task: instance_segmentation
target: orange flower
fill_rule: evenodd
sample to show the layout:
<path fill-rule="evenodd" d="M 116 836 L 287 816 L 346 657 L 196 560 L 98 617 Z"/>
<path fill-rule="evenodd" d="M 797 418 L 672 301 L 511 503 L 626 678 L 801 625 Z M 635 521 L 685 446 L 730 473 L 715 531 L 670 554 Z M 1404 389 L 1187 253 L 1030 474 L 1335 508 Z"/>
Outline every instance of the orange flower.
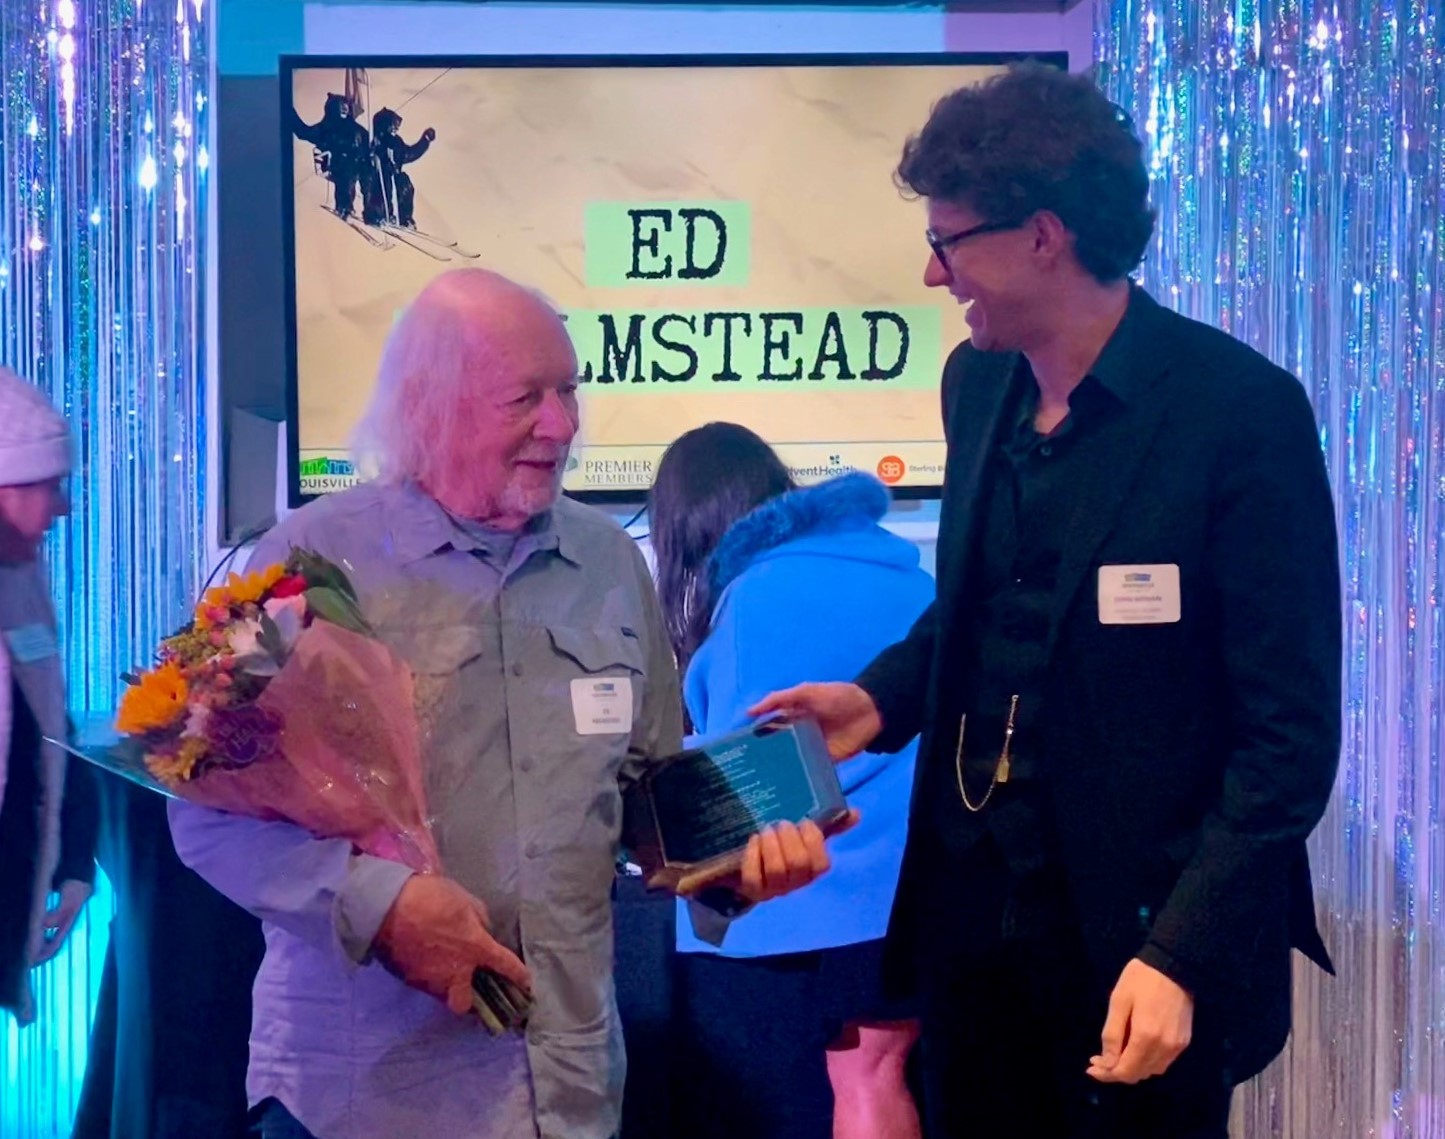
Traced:
<path fill-rule="evenodd" d="M 261 601 L 273 586 L 285 576 L 285 564 L 277 563 L 260 570 L 240 575 L 233 573 L 229 575 L 226 587 L 230 595 L 232 606 Z"/>
<path fill-rule="evenodd" d="M 261 601 L 276 583 L 286 576 L 284 563 L 277 563 L 260 570 L 241 574 L 231 573 L 225 584 L 208 589 L 195 609 L 195 624 L 198 629 L 205 630 L 223 622 L 232 608 L 248 603 Z"/>
<path fill-rule="evenodd" d="M 117 730 L 125 734 L 137 734 L 168 727 L 186 712 L 189 688 L 184 674 L 178 663 L 171 661 L 141 675 L 137 683 L 129 687 L 122 697 L 116 723 Z"/>

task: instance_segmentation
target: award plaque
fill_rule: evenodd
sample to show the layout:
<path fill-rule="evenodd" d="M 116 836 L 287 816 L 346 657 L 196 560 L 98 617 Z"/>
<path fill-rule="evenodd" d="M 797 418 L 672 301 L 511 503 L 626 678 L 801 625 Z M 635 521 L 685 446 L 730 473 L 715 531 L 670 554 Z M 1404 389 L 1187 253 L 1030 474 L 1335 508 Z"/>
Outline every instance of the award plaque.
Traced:
<path fill-rule="evenodd" d="M 750 837 L 775 823 L 813 821 L 827 836 L 845 822 L 849 810 L 822 733 L 814 721 L 773 719 L 735 733 L 705 741 L 659 763 L 628 789 L 624 801 L 624 842 L 650 888 L 688 895 L 738 871 Z"/>

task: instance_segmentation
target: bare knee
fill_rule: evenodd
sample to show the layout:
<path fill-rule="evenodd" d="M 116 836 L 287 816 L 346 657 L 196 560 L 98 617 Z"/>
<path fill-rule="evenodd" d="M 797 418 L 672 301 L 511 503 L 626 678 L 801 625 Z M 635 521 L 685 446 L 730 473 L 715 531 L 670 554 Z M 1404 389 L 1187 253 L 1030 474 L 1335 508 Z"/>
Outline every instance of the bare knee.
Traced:
<path fill-rule="evenodd" d="M 861 1083 L 869 1084 L 902 1082 L 907 1059 L 918 1038 L 919 1030 L 916 1020 L 875 1023 L 850 1024 L 827 1051 L 827 1063 L 831 1081 L 836 1089 L 842 1086 L 856 1087 Z"/>

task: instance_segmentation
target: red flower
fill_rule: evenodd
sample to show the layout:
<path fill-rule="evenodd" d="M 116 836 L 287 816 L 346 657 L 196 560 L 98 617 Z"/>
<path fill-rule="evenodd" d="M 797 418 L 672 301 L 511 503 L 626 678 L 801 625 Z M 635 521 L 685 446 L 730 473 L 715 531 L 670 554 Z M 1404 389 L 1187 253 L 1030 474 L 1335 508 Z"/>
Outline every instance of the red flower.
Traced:
<path fill-rule="evenodd" d="M 299 574 L 294 574 L 279 579 L 269 592 L 269 598 L 276 599 L 282 599 L 303 594 L 308 589 L 308 584 L 305 578 Z"/>

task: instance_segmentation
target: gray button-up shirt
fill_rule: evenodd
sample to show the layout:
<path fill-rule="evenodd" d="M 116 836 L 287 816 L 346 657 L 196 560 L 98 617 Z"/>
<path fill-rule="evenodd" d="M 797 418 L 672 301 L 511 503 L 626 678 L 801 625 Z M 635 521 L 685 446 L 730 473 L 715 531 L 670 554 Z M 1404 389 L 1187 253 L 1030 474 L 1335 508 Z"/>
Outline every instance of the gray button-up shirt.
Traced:
<path fill-rule="evenodd" d="M 441 1139 L 606 1139 L 618 1130 L 625 1065 L 613 993 L 610 891 L 621 823 L 620 783 L 681 745 L 680 701 L 674 665 L 646 563 L 627 535 L 602 513 L 564 499 L 515 540 L 460 524 L 415 486 L 369 484 L 317 501 L 288 518 L 259 545 L 252 566 L 282 560 L 291 545 L 312 549 L 347 568 L 377 633 L 409 662 L 414 673 L 429 802 L 445 872 L 487 904 L 494 937 L 524 958 L 534 977 L 535 1005 L 526 1034 L 493 1039 L 476 1019 L 452 1015 L 439 1000 L 408 987 L 368 957 L 368 947 L 409 871 L 395 864 L 355 853 L 346 841 L 317 839 L 289 824 L 256 821 L 179 803 L 172 806 L 172 828 L 180 857 L 220 890 L 264 920 L 268 948 L 255 985 L 249 1090 L 253 1103 L 275 1096 L 319 1139 L 384 1139 L 423 1135 Z M 626 681 L 632 689 L 631 726 L 614 730 L 590 710 L 585 696 L 593 681 Z"/>

